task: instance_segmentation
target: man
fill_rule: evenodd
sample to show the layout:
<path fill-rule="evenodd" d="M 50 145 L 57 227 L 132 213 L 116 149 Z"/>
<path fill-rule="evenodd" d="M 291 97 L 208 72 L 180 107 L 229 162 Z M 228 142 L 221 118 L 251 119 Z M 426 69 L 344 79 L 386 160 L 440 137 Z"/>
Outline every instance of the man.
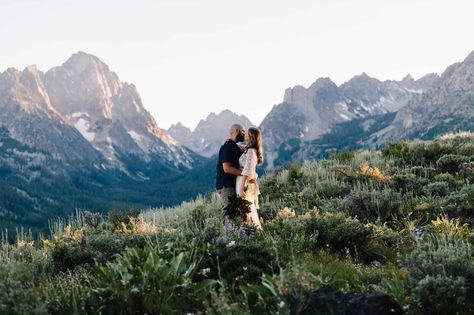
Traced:
<path fill-rule="evenodd" d="M 236 194 L 235 188 L 237 176 L 240 176 L 242 172 L 239 168 L 239 159 L 242 154 L 242 151 L 237 144 L 237 142 L 243 142 L 245 137 L 245 128 L 238 124 L 233 124 L 230 129 L 230 137 L 221 147 L 219 151 L 218 163 L 216 168 L 217 172 L 216 177 L 216 189 L 222 201 L 224 208 L 229 204 L 229 197 L 234 197 Z"/>

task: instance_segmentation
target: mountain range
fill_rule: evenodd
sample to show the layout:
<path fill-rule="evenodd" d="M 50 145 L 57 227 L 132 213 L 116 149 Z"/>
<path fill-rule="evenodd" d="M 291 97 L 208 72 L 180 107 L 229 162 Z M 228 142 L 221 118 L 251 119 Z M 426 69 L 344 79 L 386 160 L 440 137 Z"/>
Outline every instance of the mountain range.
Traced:
<path fill-rule="evenodd" d="M 236 114 L 227 109 L 218 114 L 212 113 L 208 115 L 206 119 L 201 119 L 196 127 L 192 132 L 190 128 L 184 126 L 180 123 L 174 124 L 167 130 L 170 135 L 176 139 L 182 144 L 199 154 L 206 157 L 211 157 L 217 153 L 224 140 L 229 134 L 231 125 L 236 123 L 246 127 L 246 128 L 255 126 L 246 116 Z"/>
<path fill-rule="evenodd" d="M 333 125 L 330 131 L 315 139 L 309 140 L 292 138 L 280 144 L 274 166 L 278 167 L 292 162 L 325 157 L 329 152 L 340 149 L 376 149 L 391 141 L 404 140 L 430 140 L 442 134 L 459 131 L 474 131 L 474 52 L 471 52 L 464 60 L 448 67 L 439 77 L 431 74 L 417 81 L 424 81 L 420 88 L 424 91 L 414 94 L 399 110 L 382 114 L 371 115 L 354 119 Z"/>
<path fill-rule="evenodd" d="M 41 230 L 47 225 L 47 219 L 52 216 L 70 214 L 76 207 L 102 211 L 113 208 L 143 207 L 170 205 L 213 189 L 216 154 L 232 123 L 239 123 L 247 127 L 255 125 L 246 117 L 227 110 L 202 119 L 194 130 L 177 123 L 166 130 L 159 128 L 151 114 L 146 110 L 134 85 L 124 82 L 104 63 L 95 56 L 80 51 L 70 57 L 66 62 L 43 73 L 34 66 L 28 66 L 22 71 L 10 68 L 0 74 L 0 227 L 12 227 L 21 224 Z M 445 132 L 474 129 L 474 51 L 463 61 L 449 66 L 442 75 L 428 74 L 417 80 L 408 75 L 400 81 L 381 81 L 363 73 L 338 86 L 328 78 L 319 78 L 309 87 L 296 86 L 285 91 L 282 103 L 275 105 L 258 127 L 262 130 L 265 148 L 265 169 L 277 168 L 292 162 L 325 157 L 331 151 L 342 149 L 378 148 L 388 142 L 401 139 L 431 139 Z"/>

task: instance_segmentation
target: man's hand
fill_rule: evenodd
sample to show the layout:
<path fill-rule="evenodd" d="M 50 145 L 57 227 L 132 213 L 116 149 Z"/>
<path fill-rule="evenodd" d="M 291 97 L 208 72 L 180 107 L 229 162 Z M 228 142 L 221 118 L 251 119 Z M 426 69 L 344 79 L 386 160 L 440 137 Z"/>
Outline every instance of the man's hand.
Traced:
<path fill-rule="evenodd" d="M 240 176 L 242 172 L 242 171 L 236 168 L 232 167 L 230 162 L 224 162 L 223 165 L 223 169 L 225 173 L 230 174 L 237 176 Z"/>

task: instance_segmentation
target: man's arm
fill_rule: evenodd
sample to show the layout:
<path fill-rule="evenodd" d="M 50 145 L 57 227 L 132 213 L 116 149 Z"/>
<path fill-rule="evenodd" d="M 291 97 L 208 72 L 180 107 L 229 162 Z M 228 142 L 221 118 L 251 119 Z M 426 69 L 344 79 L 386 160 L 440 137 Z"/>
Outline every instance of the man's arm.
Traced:
<path fill-rule="evenodd" d="M 232 167 L 230 162 L 224 162 L 223 165 L 223 169 L 225 173 L 230 174 L 237 176 L 240 176 L 242 172 L 242 171 L 233 167 Z"/>

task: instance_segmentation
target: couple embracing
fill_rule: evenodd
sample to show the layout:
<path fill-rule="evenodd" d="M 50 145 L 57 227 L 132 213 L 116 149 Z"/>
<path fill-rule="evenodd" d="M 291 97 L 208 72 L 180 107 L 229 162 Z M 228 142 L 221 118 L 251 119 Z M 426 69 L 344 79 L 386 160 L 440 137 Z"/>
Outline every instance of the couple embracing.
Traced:
<path fill-rule="evenodd" d="M 217 167 L 216 184 L 216 188 L 225 208 L 229 202 L 229 197 L 233 197 L 237 196 L 250 202 L 250 212 L 247 214 L 246 223 L 253 225 L 260 230 L 261 226 L 257 210 L 259 209 L 258 196 L 260 192 L 258 187 L 256 166 L 263 164 L 263 151 L 261 134 L 259 129 L 250 127 L 247 132 L 244 127 L 238 124 L 233 124 L 230 129 L 230 138 L 220 147 Z M 238 144 L 244 142 L 246 144 Z"/>

